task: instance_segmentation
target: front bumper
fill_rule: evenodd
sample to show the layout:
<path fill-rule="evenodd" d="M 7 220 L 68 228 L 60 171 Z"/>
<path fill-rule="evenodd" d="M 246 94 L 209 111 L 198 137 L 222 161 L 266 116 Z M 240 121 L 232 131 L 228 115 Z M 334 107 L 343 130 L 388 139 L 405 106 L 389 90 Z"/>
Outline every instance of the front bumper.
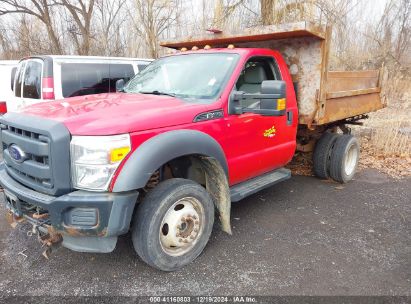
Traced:
<path fill-rule="evenodd" d="M 76 191 L 57 197 L 39 193 L 20 184 L 10 177 L 4 168 L 4 164 L 0 164 L 0 184 L 4 189 L 6 207 L 11 210 L 18 217 L 23 217 L 35 225 L 50 230 L 50 226 L 53 231 L 60 234 L 63 238 L 63 246 L 76 251 L 89 252 L 111 252 L 115 247 L 117 240 L 117 236 L 127 233 L 130 226 L 131 219 L 138 195 L 137 190 L 123 193 Z"/>

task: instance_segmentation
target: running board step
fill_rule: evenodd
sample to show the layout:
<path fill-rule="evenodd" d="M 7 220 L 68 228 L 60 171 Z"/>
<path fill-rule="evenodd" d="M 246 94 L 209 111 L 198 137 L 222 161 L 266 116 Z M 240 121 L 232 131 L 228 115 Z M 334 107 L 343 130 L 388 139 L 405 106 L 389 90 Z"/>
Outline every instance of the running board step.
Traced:
<path fill-rule="evenodd" d="M 279 169 L 275 170 L 236 185 L 230 188 L 231 201 L 236 202 L 263 189 L 267 188 L 275 184 L 288 179 L 291 177 L 291 170 L 284 168 Z"/>

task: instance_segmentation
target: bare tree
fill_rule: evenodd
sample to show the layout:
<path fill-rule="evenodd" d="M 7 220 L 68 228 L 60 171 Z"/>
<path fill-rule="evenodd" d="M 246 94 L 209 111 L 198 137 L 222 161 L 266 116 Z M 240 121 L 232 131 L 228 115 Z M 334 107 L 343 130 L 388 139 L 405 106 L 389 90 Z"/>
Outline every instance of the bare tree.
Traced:
<path fill-rule="evenodd" d="M 133 22 L 134 29 L 139 36 L 143 38 L 148 49 L 148 53 L 150 57 L 157 58 L 159 54 L 159 40 L 168 28 L 174 26 L 178 18 L 180 0 L 134 0 L 134 8 L 137 13 L 137 18 L 131 13 L 129 15 Z M 128 11 L 134 13 L 133 9 Z"/>
<path fill-rule="evenodd" d="M 377 43 L 379 48 L 385 50 L 385 55 L 390 57 L 400 64 L 402 60 L 411 48 L 411 2 L 408 0 L 390 0 L 385 7 L 384 13 L 376 29 L 374 39 Z"/>
<path fill-rule="evenodd" d="M 0 7 L 0 15 L 9 14 L 13 13 L 16 14 L 25 14 L 33 16 L 37 18 L 45 25 L 50 42 L 52 47 L 50 52 L 57 54 L 61 54 L 63 53 L 60 41 L 57 33 L 54 27 L 53 22 L 52 16 L 53 14 L 52 9 L 52 5 L 46 0 L 32 0 L 28 1 L 22 0 L 2 0 L 2 4 Z"/>
<path fill-rule="evenodd" d="M 125 46 L 122 35 L 126 20 L 124 11 L 126 0 L 115 0 L 111 1 L 103 0 L 96 0 L 96 10 L 99 27 L 97 30 L 99 44 L 96 48 L 99 54 L 113 56 L 124 55 Z"/>
<path fill-rule="evenodd" d="M 77 50 L 78 55 L 89 55 L 91 46 L 92 35 L 92 31 L 91 31 L 93 12 L 95 4 L 95 0 L 88 0 L 88 4 L 85 0 L 54 0 L 54 4 L 59 5 L 67 9 L 73 20 L 75 24 L 71 24 L 68 29 L 72 36 Z"/>
<path fill-rule="evenodd" d="M 274 22 L 274 12 L 275 12 L 278 0 L 262 0 L 260 1 L 261 13 L 261 20 L 263 25 L 267 25 L 275 23 Z"/>

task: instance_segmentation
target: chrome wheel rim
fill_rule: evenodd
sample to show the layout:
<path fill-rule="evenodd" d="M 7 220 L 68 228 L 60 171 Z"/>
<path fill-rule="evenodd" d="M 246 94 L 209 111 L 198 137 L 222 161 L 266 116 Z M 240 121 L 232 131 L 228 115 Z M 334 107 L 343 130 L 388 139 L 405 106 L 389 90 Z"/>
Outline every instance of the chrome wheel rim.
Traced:
<path fill-rule="evenodd" d="M 353 173 L 356 167 L 358 159 L 358 150 L 356 146 L 352 144 L 347 152 L 345 159 L 344 168 L 344 170 L 346 175 L 349 176 Z"/>
<path fill-rule="evenodd" d="M 164 252 L 172 256 L 180 256 L 190 251 L 198 241 L 200 239 L 204 229 L 204 222 L 205 220 L 204 209 L 199 200 L 193 197 L 185 197 L 174 203 L 167 211 L 162 221 L 159 233 L 161 246 Z"/>

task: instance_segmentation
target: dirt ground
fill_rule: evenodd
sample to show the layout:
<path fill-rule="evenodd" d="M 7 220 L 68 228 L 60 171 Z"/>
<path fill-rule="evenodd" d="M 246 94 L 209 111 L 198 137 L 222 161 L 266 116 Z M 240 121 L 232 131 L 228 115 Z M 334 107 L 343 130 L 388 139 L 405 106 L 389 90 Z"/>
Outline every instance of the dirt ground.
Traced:
<path fill-rule="evenodd" d="M 233 236 L 226 235 L 216 227 L 204 252 L 196 261 L 180 271 L 169 273 L 160 272 L 145 265 L 133 251 L 129 235 L 120 238 L 114 252 L 109 254 L 88 254 L 75 252 L 62 248 L 55 252 L 47 262 L 41 255 L 42 250 L 34 238 L 27 236 L 27 226 L 12 230 L 3 219 L 4 207 L 0 208 L 0 294 L 5 295 L 203 295 L 411 295 L 411 179 L 395 180 L 375 170 L 368 169 L 359 173 L 355 180 L 344 186 L 310 177 L 298 176 L 236 203 L 232 209 Z"/>

